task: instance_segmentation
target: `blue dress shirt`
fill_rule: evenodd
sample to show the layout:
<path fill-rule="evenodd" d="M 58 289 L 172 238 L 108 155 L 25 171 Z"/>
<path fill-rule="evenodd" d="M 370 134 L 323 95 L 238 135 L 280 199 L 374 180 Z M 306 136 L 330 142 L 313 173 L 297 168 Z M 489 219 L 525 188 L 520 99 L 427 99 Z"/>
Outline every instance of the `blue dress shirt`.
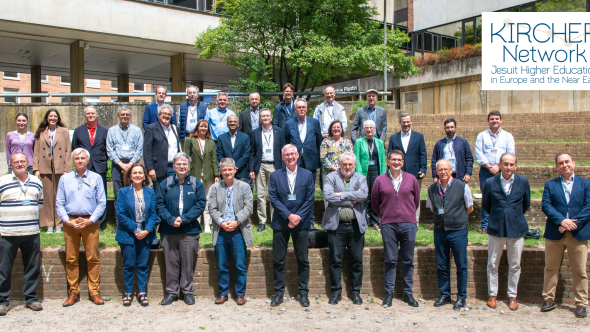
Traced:
<path fill-rule="evenodd" d="M 102 215 L 106 208 L 106 199 L 102 179 L 100 175 L 91 171 L 87 170 L 80 178 L 75 170 L 60 177 L 56 199 L 56 210 L 60 218 L 64 221 L 69 221 L 69 215 L 90 215 L 91 222 L 96 222 Z"/>
<path fill-rule="evenodd" d="M 498 130 L 497 136 L 493 136 L 489 129 L 478 134 L 475 144 L 475 155 L 478 165 L 481 166 L 489 163 L 493 166 L 498 165 L 501 155 L 506 152 L 513 154 L 515 154 L 515 142 L 513 136 L 509 133 L 501 129 Z"/>
<path fill-rule="evenodd" d="M 204 119 L 209 123 L 212 139 L 217 142 L 218 137 L 223 134 L 228 132 L 230 130 L 227 126 L 227 119 L 231 116 L 235 116 L 235 113 L 227 108 L 222 112 L 218 107 L 214 109 L 208 110 Z"/>

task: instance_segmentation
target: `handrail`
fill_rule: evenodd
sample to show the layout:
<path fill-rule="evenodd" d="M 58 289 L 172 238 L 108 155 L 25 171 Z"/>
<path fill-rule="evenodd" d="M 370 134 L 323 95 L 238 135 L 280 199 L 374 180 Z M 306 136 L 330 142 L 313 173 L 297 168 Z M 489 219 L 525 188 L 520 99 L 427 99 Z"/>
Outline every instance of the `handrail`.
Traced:
<path fill-rule="evenodd" d="M 114 92 L 114 93 L 41 93 L 0 93 L 0 98 L 7 97 L 86 97 L 144 97 L 148 96 L 150 97 L 154 95 L 154 93 L 118 93 Z M 294 92 L 295 97 L 296 96 L 318 95 L 319 96 L 323 95 L 323 91 L 305 91 L 303 92 Z M 337 95 L 347 95 L 356 96 L 365 95 L 367 92 L 351 91 L 337 91 Z M 249 96 L 251 93 L 231 92 L 227 92 L 227 96 Z M 283 92 L 260 92 L 259 95 L 276 96 L 281 96 Z M 201 92 L 198 96 L 217 96 L 218 92 Z M 169 96 L 186 96 L 186 92 L 171 92 L 166 95 Z M 379 91 L 378 95 L 390 95 L 393 93 L 389 91 Z"/>
<path fill-rule="evenodd" d="M 51 95 L 48 93 L 0 93 L 0 98 L 5 97 L 48 97 Z"/>

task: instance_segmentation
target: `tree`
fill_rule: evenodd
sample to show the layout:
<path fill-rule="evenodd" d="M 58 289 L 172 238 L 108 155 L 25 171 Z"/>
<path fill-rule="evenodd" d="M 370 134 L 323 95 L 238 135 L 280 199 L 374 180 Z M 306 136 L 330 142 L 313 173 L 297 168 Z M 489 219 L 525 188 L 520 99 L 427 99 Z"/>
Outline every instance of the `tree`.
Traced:
<path fill-rule="evenodd" d="M 219 0 L 216 5 L 223 9 L 224 16 L 217 27 L 209 28 L 196 38 L 195 48 L 200 50 L 199 58 L 223 57 L 225 62 L 238 68 L 247 77 L 236 83 L 243 88 L 268 88 L 273 84 L 277 88 L 288 82 L 292 83 L 297 91 L 311 90 L 334 77 L 346 77 L 352 73 L 366 75 L 372 72 L 382 73 L 385 58 L 388 65 L 388 71 L 398 78 L 416 74 L 418 70 L 398 47 L 410 40 L 406 34 L 396 29 L 389 32 L 387 46 L 383 46 L 383 31 L 380 27 L 380 23 L 371 19 L 376 13 L 375 8 L 369 6 L 366 0 Z"/>

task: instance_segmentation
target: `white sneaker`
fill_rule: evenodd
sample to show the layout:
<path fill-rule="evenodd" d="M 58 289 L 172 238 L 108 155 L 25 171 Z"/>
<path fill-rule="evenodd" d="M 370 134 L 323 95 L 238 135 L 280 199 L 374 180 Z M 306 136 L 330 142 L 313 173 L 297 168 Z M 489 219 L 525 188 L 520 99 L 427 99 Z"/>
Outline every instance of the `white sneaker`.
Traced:
<path fill-rule="evenodd" d="M 46 233 L 50 234 L 48 233 L 54 233 L 54 227 L 48 227 Z"/>
<path fill-rule="evenodd" d="M 211 229 L 209 225 L 205 225 L 205 233 L 211 233 Z"/>
<path fill-rule="evenodd" d="M 63 233 L 62 228 L 63 227 L 56 227 L 55 232 L 56 233 Z"/>

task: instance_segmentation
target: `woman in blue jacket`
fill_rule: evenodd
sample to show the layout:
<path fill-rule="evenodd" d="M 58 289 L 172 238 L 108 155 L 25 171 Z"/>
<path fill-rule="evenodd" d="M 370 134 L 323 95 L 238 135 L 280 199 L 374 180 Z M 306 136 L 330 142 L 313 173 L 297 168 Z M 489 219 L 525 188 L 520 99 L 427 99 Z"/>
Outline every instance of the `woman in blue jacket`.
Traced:
<path fill-rule="evenodd" d="M 149 306 L 149 301 L 146 295 L 146 289 L 149 273 L 148 263 L 152 241 L 155 237 L 155 227 L 157 219 L 156 208 L 156 198 L 154 190 L 148 187 L 150 182 L 148 174 L 144 166 L 140 164 L 134 164 L 124 177 L 126 187 L 120 189 L 117 201 L 117 216 L 119 222 L 115 240 L 119 242 L 121 252 L 123 259 L 123 275 L 125 287 L 125 293 L 123 297 L 123 306 L 130 306 L 132 301 L 131 297 L 134 284 L 135 270 L 137 266 L 138 300 L 142 306 Z"/>

